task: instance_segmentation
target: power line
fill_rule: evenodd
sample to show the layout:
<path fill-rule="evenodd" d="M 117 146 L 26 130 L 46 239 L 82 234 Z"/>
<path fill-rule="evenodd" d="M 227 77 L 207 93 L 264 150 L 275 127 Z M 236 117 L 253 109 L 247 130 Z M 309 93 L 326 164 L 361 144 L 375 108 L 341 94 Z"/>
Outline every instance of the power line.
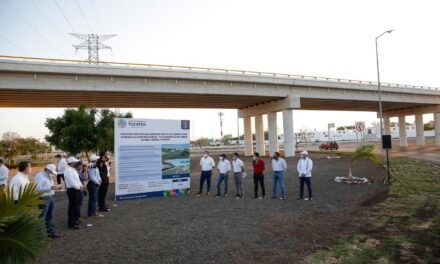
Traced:
<path fill-rule="evenodd" d="M 76 0 L 75 1 L 78 7 L 79 8 L 82 15 L 91 33 L 93 32 L 93 31 L 83 11 L 78 1 Z"/>
<path fill-rule="evenodd" d="M 33 30 L 39 34 L 41 38 L 45 40 L 48 44 L 58 51 L 59 54 L 63 57 L 65 57 L 63 53 L 54 45 L 39 31 L 27 20 L 25 16 L 24 16 L 16 9 L 6 0 L 5 1 L 5 3 L 26 22 Z"/>
<path fill-rule="evenodd" d="M 12 46 L 14 47 L 25 55 L 28 56 L 30 56 L 30 54 L 25 51 L 17 45 L 10 41 L 5 37 L 1 35 L 0 34 L 0 38 L 1 38 L 6 42 Z"/>
<path fill-rule="evenodd" d="M 59 4 L 58 4 L 57 0 L 54 0 L 54 1 L 57 6 L 57 7 L 70 27 L 71 28 L 73 33 L 77 33 L 76 32 L 74 28 L 67 17 Z"/>
<path fill-rule="evenodd" d="M 103 32 L 104 34 L 105 32 L 103 25 L 97 12 L 92 0 L 89 0 L 90 3 L 97 19 L 101 28 L 101 29 Z"/>
<path fill-rule="evenodd" d="M 53 22 L 49 19 L 49 15 L 48 17 L 35 3 L 34 0 L 31 0 L 32 5 L 36 8 L 43 17 L 45 17 L 51 26 L 56 29 L 57 32 L 70 44 L 71 44 L 70 40 L 67 37 Z"/>

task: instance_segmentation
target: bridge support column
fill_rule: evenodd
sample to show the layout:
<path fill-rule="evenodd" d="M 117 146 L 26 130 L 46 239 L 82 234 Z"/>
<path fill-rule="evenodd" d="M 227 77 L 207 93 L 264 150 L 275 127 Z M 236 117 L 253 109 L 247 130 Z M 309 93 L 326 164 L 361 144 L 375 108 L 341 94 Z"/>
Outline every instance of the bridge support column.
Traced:
<path fill-rule="evenodd" d="M 268 122 L 269 142 L 269 153 L 271 157 L 274 153 L 274 152 L 278 152 L 278 143 L 277 124 L 277 112 L 270 112 L 267 114 L 268 118 Z"/>
<path fill-rule="evenodd" d="M 391 126 L 390 117 L 383 117 L 384 127 L 384 135 L 391 135 Z"/>
<path fill-rule="evenodd" d="M 398 117 L 399 131 L 399 136 L 400 140 L 399 143 L 400 147 L 408 147 L 407 135 L 406 130 L 406 119 L 405 115 L 402 115 Z"/>
<path fill-rule="evenodd" d="M 253 149 L 252 130 L 251 118 L 250 116 L 248 117 L 244 117 L 244 139 L 245 147 L 244 154 L 245 156 L 249 156 L 253 155 Z"/>
<path fill-rule="evenodd" d="M 293 110 L 289 109 L 285 110 L 283 110 L 283 120 L 284 140 L 284 149 L 285 157 L 291 157 L 295 156 L 294 134 L 293 119 Z"/>
<path fill-rule="evenodd" d="M 265 152 L 264 135 L 263 116 L 264 115 L 256 115 L 255 118 L 255 127 L 256 147 L 256 153 L 257 151 L 260 155 L 261 156 L 265 156 Z"/>
<path fill-rule="evenodd" d="M 418 147 L 422 147 L 425 146 L 424 128 L 423 119 L 423 114 L 419 114 L 415 115 L 416 136 L 416 144 Z"/>
<path fill-rule="evenodd" d="M 434 120 L 435 138 L 435 142 L 436 146 L 440 146 L 440 112 L 436 113 L 434 113 Z"/>

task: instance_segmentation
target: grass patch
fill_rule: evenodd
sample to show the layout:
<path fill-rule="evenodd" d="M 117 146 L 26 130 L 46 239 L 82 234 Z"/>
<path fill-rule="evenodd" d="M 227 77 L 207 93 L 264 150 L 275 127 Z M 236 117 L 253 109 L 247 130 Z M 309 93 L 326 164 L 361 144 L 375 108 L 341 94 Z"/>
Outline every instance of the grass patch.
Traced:
<path fill-rule="evenodd" d="M 367 232 L 340 239 L 335 245 L 324 250 L 317 251 L 305 260 L 309 263 L 323 263 L 327 262 L 348 263 L 372 263 L 382 258 L 397 263 L 415 263 L 419 262 L 432 263 L 440 258 L 440 167 L 420 161 L 401 157 L 390 159 L 391 174 L 396 178 L 391 184 L 388 198 L 382 203 L 375 205 L 369 214 L 354 220 L 365 225 L 370 225 L 374 229 Z"/>

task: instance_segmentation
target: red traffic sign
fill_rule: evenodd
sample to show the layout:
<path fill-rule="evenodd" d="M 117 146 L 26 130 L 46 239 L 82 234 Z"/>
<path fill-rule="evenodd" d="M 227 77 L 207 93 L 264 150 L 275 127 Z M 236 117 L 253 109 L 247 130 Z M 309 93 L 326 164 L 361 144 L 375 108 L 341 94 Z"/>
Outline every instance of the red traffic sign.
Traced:
<path fill-rule="evenodd" d="M 355 122 L 355 131 L 358 133 L 360 133 L 364 131 L 365 129 L 365 122 L 363 121 L 358 121 L 360 122 Z"/>

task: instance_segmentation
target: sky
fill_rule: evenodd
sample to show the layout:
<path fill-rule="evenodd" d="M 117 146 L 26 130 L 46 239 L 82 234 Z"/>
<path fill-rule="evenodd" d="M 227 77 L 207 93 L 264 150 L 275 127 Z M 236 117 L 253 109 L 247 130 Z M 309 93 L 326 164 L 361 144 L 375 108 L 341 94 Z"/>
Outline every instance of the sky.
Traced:
<path fill-rule="evenodd" d="M 382 36 L 379 41 L 381 81 L 406 84 L 440 87 L 439 60 L 440 35 L 438 31 L 440 2 L 436 1 L 374 1 L 329 1 L 325 0 L 289 1 L 273 0 L 269 1 L 245 0 L 216 1 L 212 0 L 138 0 L 0 0 L 0 55 L 24 56 L 75 59 L 87 59 L 87 52 L 83 50 L 76 52 L 72 45 L 80 43 L 70 33 L 118 34 L 106 43 L 112 47 L 112 51 L 101 51 L 100 59 L 112 61 L 238 69 L 376 81 L 375 37 L 386 30 L 395 29 L 393 33 Z M 224 112 L 224 134 L 237 135 L 237 110 L 207 109 L 119 109 L 123 112 L 130 111 L 137 118 L 189 119 L 192 123 L 191 138 L 220 136 L 219 111 Z M 22 136 L 32 136 L 42 139 L 48 132 L 44 125 L 46 118 L 60 116 L 64 109 L 42 108 L 0 108 L 0 134 L 9 131 L 16 131 Z M 338 126 L 353 125 L 355 121 L 365 121 L 369 124 L 377 120 L 377 113 L 365 112 L 306 111 L 294 110 L 294 130 L 311 129 L 325 130 L 328 123 L 334 123 Z M 282 114 L 278 113 L 278 129 L 282 134 Z M 434 117 L 430 114 L 424 116 L 425 122 Z M 240 119 L 239 131 L 243 132 L 243 123 Z M 407 117 L 408 122 L 413 122 L 414 117 Z"/>

